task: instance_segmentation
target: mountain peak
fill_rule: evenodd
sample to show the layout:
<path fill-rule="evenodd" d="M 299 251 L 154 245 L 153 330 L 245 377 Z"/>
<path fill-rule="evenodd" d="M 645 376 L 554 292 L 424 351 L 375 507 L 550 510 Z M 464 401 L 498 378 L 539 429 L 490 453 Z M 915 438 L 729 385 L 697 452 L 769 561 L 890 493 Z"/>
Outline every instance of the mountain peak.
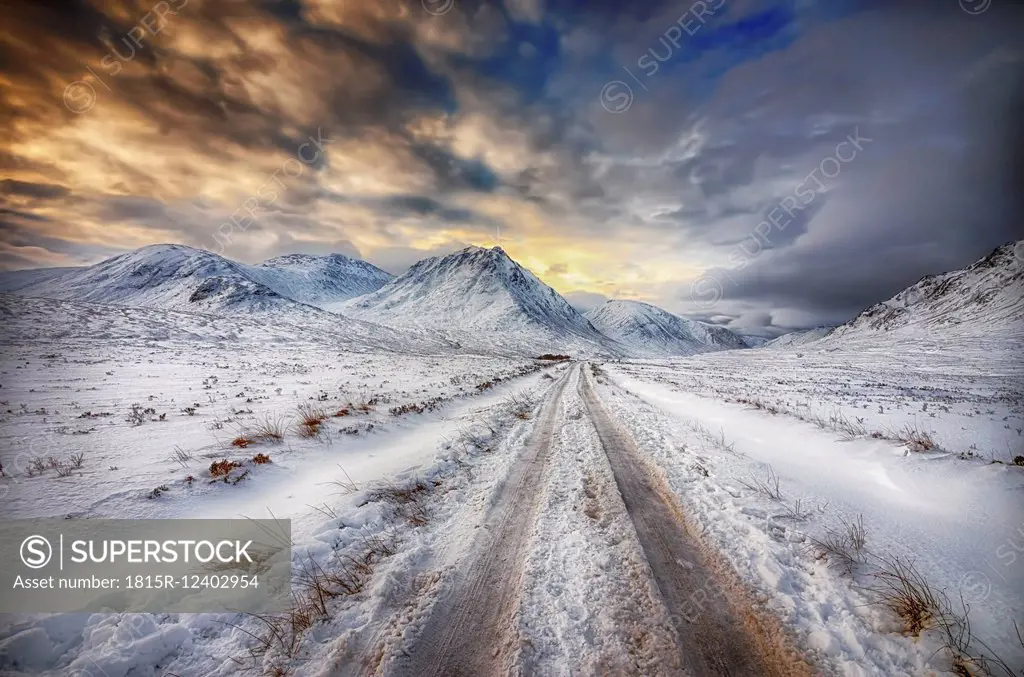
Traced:
<path fill-rule="evenodd" d="M 341 262 L 346 263 L 350 262 L 367 263 L 358 259 L 339 253 L 331 253 L 322 255 L 303 253 L 290 253 L 273 257 L 264 261 L 261 265 L 269 265 L 285 263 L 301 263 L 330 262 Z"/>
<path fill-rule="evenodd" d="M 245 307 L 262 310 L 300 304 L 322 307 L 379 289 L 391 279 L 391 275 L 367 263 L 339 255 L 324 257 L 296 255 L 282 257 L 254 266 L 230 260 L 210 251 L 177 244 L 154 244 L 116 256 L 86 268 L 73 269 L 59 276 L 37 276 L 38 281 L 19 289 L 24 295 L 93 302 L 214 312 Z"/>
<path fill-rule="evenodd" d="M 605 338 L 558 293 L 508 256 L 501 247 L 470 246 L 444 256 L 433 257 L 417 262 L 403 274 L 376 292 L 353 300 L 340 309 L 343 313 L 394 326 L 412 326 L 439 332 L 462 332 L 457 338 L 463 342 L 486 342 L 519 352 L 583 351 L 593 353 L 604 348 Z"/>
<path fill-rule="evenodd" d="M 488 255 L 511 259 L 502 247 L 498 246 L 490 247 L 486 247 L 474 245 L 470 245 L 454 253 L 453 255 Z"/>
<path fill-rule="evenodd" d="M 186 245 L 170 243 L 161 243 L 157 244 L 147 245 L 126 253 L 125 255 L 140 257 L 150 256 L 173 252 L 174 253 L 183 255 L 202 254 L 213 254 L 207 250 L 196 248 Z"/>
<path fill-rule="evenodd" d="M 652 304 L 634 300 L 612 299 L 584 315 L 599 331 L 641 354 L 651 356 L 691 355 L 697 353 L 727 349 L 738 349 L 747 347 L 744 341 L 726 328 L 681 317 Z"/>

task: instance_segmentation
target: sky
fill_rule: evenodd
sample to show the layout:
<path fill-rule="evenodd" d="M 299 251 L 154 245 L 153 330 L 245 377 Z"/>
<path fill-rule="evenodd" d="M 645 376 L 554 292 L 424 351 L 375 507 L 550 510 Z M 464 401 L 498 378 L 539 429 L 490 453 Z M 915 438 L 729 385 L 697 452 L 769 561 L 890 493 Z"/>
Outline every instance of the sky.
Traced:
<path fill-rule="evenodd" d="M 774 336 L 793 329 L 842 322 L 924 276 L 960 268 L 1021 234 L 1024 8 L 1012 0 L 834 0 L 631 2 L 600 0 L 170 0 L 22 1 L 5 10 L 0 44 L 0 269 L 85 265 L 155 242 L 182 243 L 250 263 L 291 252 L 348 254 L 399 274 L 416 260 L 473 245 L 501 247 L 581 308 L 613 298 L 640 300 L 749 334 Z"/>

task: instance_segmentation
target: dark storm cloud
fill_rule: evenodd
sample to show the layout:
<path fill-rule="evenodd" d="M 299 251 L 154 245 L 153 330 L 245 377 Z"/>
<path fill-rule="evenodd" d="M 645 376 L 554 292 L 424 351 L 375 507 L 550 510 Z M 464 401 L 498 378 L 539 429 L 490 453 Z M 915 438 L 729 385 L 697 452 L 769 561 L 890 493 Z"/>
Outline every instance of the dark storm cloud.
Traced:
<path fill-rule="evenodd" d="M 1001 16 L 970 17 L 962 13 L 886 6 L 878 11 L 851 14 L 808 31 L 788 47 L 735 67 L 716 79 L 715 93 L 699 105 L 687 104 L 683 91 L 673 92 L 650 80 L 649 91 L 637 90 L 633 108 L 613 122 L 634 118 L 644 122 L 644 136 L 679 142 L 632 157 L 619 150 L 603 174 L 605 192 L 623 202 L 632 199 L 634 214 L 678 247 L 698 248 L 725 261 L 779 202 L 835 151 L 836 143 L 855 130 L 874 140 L 832 180 L 824 179 L 811 204 L 794 214 L 784 231 L 775 229 L 743 258 L 743 266 L 709 270 L 725 289 L 716 313 L 753 324 L 752 306 L 805 318 L 804 326 L 839 321 L 915 282 L 922 275 L 963 267 L 1001 243 L 1022 235 L 1018 217 L 1021 193 L 1010 184 L 1021 172 L 1020 127 L 1009 122 L 1021 108 L 1021 55 L 1010 35 L 1023 25 L 1019 9 L 1003 7 Z M 630 132 L 626 124 L 605 129 L 604 147 L 628 148 Z M 689 285 L 684 285 L 668 301 L 682 311 L 693 309 Z M 707 76 L 695 61 L 688 77 Z"/>
<path fill-rule="evenodd" d="M 13 228 L 16 223 L 20 221 L 34 221 L 39 222 L 50 221 L 47 217 L 37 214 L 8 208 L 4 207 L 0 207 L 0 218 L 2 218 L 5 225 Z"/>
<path fill-rule="evenodd" d="M 413 154 L 430 168 L 438 179 L 443 190 L 458 190 L 462 189 L 486 192 L 496 189 L 499 179 L 485 163 L 478 160 L 461 158 L 437 146 L 428 144 L 414 144 L 410 148 Z"/>
<path fill-rule="evenodd" d="M 467 223 L 481 220 L 482 217 L 467 209 L 446 207 L 434 199 L 424 196 L 405 195 L 390 197 L 381 201 L 385 209 L 392 209 L 399 212 L 419 216 L 435 216 L 446 222 L 453 223 Z"/>
<path fill-rule="evenodd" d="M 368 18 L 371 26 L 364 35 L 324 25 L 311 25 L 286 7 L 275 4 L 271 13 L 258 3 L 194 3 L 183 6 L 178 15 L 167 15 L 165 29 L 136 47 L 126 36 L 148 12 L 146 6 L 124 2 L 123 11 L 134 22 L 116 21 L 86 4 L 61 5 L 48 3 L 20 9 L 12 15 L 12 31 L 25 31 L 21 39 L 0 41 L 0 58 L 13 67 L 8 72 L 40 90 L 52 88 L 54 76 L 65 82 L 84 78 L 100 91 L 112 89 L 119 105 L 127 106 L 177 141 L 205 151 L 214 139 L 252 150 L 280 151 L 293 154 L 305 137 L 321 128 L 337 136 L 357 136 L 369 128 L 385 128 L 400 135 L 409 119 L 422 112 L 452 110 L 453 104 L 450 82 L 429 69 L 411 42 L 408 27 L 386 18 Z M 287 61 L 302 69 L 322 96 L 324 112 L 311 127 L 252 98 L 251 91 L 239 86 L 239 74 L 268 75 Z M 443 150 L 416 149 L 442 180 L 479 189 L 492 185 L 492 178 L 478 161 L 444 157 Z M 227 60 L 181 53 L 169 39 L 176 29 L 180 33 L 186 25 L 202 33 L 202 39 L 236 46 L 240 54 Z M 243 27 L 246 20 L 276 29 L 290 53 L 251 50 L 245 42 L 252 36 Z M 32 116 L 32 108 L 67 117 L 68 111 L 55 104 L 8 110 L 6 117 Z M 61 103 L 58 89 L 51 103 Z M 88 73 L 98 74 L 98 84 Z"/>
<path fill-rule="evenodd" d="M 67 257 L 76 264 L 87 260 L 91 257 L 106 257 L 118 253 L 118 248 L 114 246 L 86 245 L 69 241 L 61 237 L 42 234 L 23 222 L 16 220 L 6 219 L 5 214 L 6 210 L 0 209 L 0 225 L 5 231 L 3 245 L 14 248 L 39 249 L 56 253 Z M 30 220 L 38 222 L 45 222 L 50 220 L 36 216 Z"/>

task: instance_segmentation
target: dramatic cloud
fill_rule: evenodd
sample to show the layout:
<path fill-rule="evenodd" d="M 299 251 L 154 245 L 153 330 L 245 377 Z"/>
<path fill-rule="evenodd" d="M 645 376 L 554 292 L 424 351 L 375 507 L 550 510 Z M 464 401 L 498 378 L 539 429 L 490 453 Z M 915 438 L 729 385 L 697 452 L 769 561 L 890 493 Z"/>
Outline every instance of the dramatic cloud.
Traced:
<path fill-rule="evenodd" d="M 983 14 L 968 14 L 955 3 L 708 0 L 693 3 L 550 0 L 463 1 L 215 0 L 25 2 L 7 12 L 0 36 L 5 94 L 0 100 L 0 268 L 84 264 L 153 242 L 182 242 L 251 262 L 294 251 L 358 255 L 396 273 L 420 258 L 471 244 L 500 245 L 583 308 L 610 298 L 637 298 L 763 336 L 845 318 L 924 275 L 962 266 L 1019 233 L 1024 54 L 1019 45 L 1024 13 L 1012 2 L 994 2 Z"/>

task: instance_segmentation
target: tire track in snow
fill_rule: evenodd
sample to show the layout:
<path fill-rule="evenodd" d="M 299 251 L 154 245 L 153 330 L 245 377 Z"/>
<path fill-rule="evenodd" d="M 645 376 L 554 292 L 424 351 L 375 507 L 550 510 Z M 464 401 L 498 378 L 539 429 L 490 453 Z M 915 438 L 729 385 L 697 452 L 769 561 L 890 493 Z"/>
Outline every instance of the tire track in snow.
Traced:
<path fill-rule="evenodd" d="M 460 578 L 450 599 L 433 610 L 417 640 L 403 657 L 396 659 L 384 672 L 392 677 L 497 677 L 507 674 L 518 651 L 515 617 L 521 591 L 522 570 L 538 510 L 542 479 L 558 424 L 563 416 L 562 394 L 569 381 L 578 380 L 581 369 L 578 365 L 564 375 L 546 400 L 526 449 L 514 465 L 502 487 L 500 496 L 491 508 L 474 546 L 475 557 Z"/>
<path fill-rule="evenodd" d="M 795 653 L 776 620 L 765 617 L 750 604 L 742 585 L 718 556 L 701 543 L 688 524 L 669 488 L 645 466 L 633 440 L 614 420 L 602 404 L 585 369 L 579 381 L 579 388 L 610 464 L 620 493 L 678 633 L 683 663 L 695 677 L 802 677 L 814 674 L 806 662 Z M 724 592 L 724 603 L 703 603 L 709 596 L 708 591 Z"/>
<path fill-rule="evenodd" d="M 545 473 L 545 486 L 541 490 L 541 508 L 525 565 L 518 621 L 521 647 L 516 667 L 519 675 L 552 677 L 569 675 L 613 677 L 632 675 L 655 677 L 691 677 L 681 669 L 676 632 L 618 489 L 608 460 L 579 392 L 568 389 L 563 395 L 564 418 Z"/>

